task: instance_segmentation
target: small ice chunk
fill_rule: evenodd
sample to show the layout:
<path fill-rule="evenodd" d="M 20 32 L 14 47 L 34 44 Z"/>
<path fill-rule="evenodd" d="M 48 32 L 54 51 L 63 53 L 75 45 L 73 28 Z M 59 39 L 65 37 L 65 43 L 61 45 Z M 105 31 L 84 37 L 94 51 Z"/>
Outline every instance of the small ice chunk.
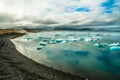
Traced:
<path fill-rule="evenodd" d="M 39 50 L 40 50 L 44 47 L 42 46 L 40 46 L 36 49 Z"/>
<path fill-rule="evenodd" d="M 40 45 L 45 46 L 48 44 L 45 42 L 40 42 Z"/>
<path fill-rule="evenodd" d="M 106 43 L 97 43 L 93 45 L 99 48 L 104 48 L 109 45 Z"/>
<path fill-rule="evenodd" d="M 37 38 L 41 39 L 46 37 L 45 36 L 40 36 Z"/>
<path fill-rule="evenodd" d="M 63 40 L 62 43 L 68 43 L 68 40 Z"/>
<path fill-rule="evenodd" d="M 84 38 L 80 38 L 80 41 L 84 41 Z"/>
<path fill-rule="evenodd" d="M 120 51 L 120 46 L 114 46 L 109 48 L 111 49 L 109 50 L 114 51 Z"/>
<path fill-rule="evenodd" d="M 34 39 L 32 38 L 23 38 L 26 39 L 28 41 Z"/>
<path fill-rule="evenodd" d="M 91 42 L 92 38 L 91 40 L 91 37 L 89 37 L 84 39 L 86 40 L 84 41 Z"/>
<path fill-rule="evenodd" d="M 80 39 L 72 38 L 70 39 L 69 40 L 69 41 L 74 42 L 80 41 L 78 40 Z"/>
<path fill-rule="evenodd" d="M 93 43 L 95 43 L 99 40 L 97 39 L 92 39 L 91 42 Z"/>
<path fill-rule="evenodd" d="M 63 39 L 56 39 L 56 42 L 59 43 L 63 41 Z"/>
<path fill-rule="evenodd" d="M 57 43 L 56 40 L 50 40 L 49 44 L 56 44 Z"/>

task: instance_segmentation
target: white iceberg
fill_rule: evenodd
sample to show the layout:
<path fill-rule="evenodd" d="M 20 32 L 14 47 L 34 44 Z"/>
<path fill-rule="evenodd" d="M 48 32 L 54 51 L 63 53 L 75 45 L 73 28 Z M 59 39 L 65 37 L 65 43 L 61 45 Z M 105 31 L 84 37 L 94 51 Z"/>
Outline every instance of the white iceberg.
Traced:
<path fill-rule="evenodd" d="M 91 42 L 92 38 L 90 37 L 86 38 L 85 37 L 84 41 Z"/>
<path fill-rule="evenodd" d="M 46 46 L 48 44 L 45 42 L 40 42 L 41 47 L 42 46 Z"/>
<path fill-rule="evenodd" d="M 111 47 L 114 46 L 120 46 L 120 43 L 113 43 L 108 45 Z"/>
<path fill-rule="evenodd" d="M 104 48 L 109 45 L 106 43 L 97 43 L 93 45 L 99 48 Z"/>
<path fill-rule="evenodd" d="M 64 40 L 60 43 L 68 43 L 68 40 Z"/>

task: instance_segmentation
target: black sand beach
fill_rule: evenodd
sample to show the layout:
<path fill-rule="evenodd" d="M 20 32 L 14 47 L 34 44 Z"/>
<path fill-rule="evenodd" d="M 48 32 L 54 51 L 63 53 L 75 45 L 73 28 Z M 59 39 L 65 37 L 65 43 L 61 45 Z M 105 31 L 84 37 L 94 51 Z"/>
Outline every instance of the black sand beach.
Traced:
<path fill-rule="evenodd" d="M 0 80 L 84 80 L 86 79 L 78 76 L 72 75 L 68 73 L 65 73 L 61 71 L 58 71 L 54 69 L 47 67 L 43 65 L 41 65 L 29 59 L 21 54 L 16 50 L 14 45 L 9 39 L 20 35 L 4 35 L 0 36 Z"/>

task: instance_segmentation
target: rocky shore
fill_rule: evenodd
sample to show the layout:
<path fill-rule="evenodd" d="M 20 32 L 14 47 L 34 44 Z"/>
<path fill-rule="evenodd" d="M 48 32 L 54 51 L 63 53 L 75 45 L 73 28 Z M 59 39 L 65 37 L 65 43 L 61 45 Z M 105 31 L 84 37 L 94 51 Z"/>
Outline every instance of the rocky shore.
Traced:
<path fill-rule="evenodd" d="M 84 80 L 86 79 L 75 75 L 74 75 L 53 69 L 37 63 L 29 59 L 21 54 L 16 50 L 14 44 L 8 39 L 13 38 L 17 36 L 21 36 L 17 34 L 11 34 L 9 35 L 4 35 L 0 36 L 0 80 Z"/>

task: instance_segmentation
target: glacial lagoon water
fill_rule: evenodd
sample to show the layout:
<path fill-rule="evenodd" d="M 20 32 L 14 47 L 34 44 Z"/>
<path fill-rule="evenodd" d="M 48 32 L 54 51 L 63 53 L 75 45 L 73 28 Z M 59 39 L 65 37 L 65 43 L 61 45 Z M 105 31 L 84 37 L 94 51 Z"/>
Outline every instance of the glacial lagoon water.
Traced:
<path fill-rule="evenodd" d="M 16 38 L 11 40 L 16 46 L 17 50 L 24 55 L 33 60 L 41 64 L 60 70 L 70 73 L 82 76 L 87 78 L 91 80 L 120 80 L 120 43 L 120 32 L 83 32 L 65 31 L 53 31 L 49 32 L 31 33 L 30 33 L 21 37 Z M 116 48 L 117 46 L 117 50 Z"/>

